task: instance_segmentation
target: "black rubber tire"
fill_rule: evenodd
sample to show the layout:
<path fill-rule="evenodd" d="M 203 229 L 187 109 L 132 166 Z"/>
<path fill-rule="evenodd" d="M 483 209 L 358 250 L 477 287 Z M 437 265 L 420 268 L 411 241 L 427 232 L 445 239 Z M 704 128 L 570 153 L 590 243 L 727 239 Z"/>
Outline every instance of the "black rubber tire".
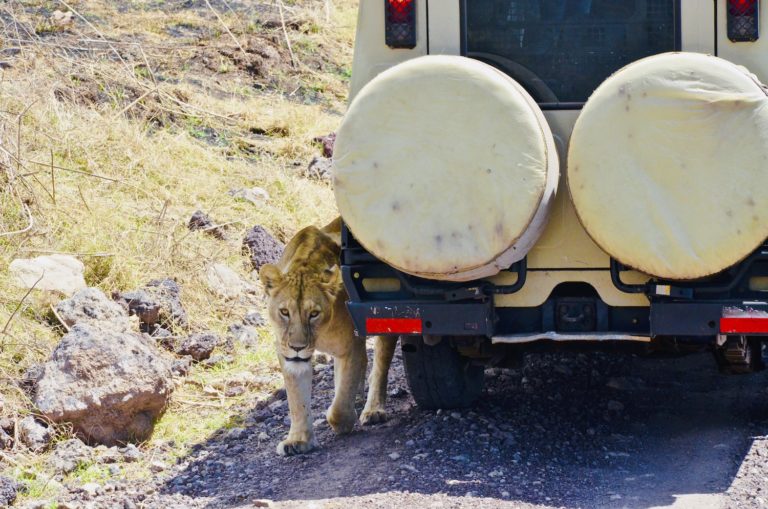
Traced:
<path fill-rule="evenodd" d="M 466 408 L 474 404 L 482 392 L 484 381 L 484 367 L 473 363 L 467 358 L 462 356 L 451 344 L 449 338 L 444 338 L 434 346 L 426 345 L 421 337 L 416 340 L 402 343 L 403 360 L 409 388 L 416 403 L 422 409 L 441 409 Z"/>

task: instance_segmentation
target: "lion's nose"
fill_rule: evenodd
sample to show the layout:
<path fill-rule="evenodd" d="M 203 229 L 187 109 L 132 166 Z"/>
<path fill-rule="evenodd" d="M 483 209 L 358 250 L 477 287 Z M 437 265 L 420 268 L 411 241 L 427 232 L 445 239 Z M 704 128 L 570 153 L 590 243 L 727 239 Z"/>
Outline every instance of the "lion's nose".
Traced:
<path fill-rule="evenodd" d="M 302 346 L 297 346 L 289 345 L 291 349 L 292 349 L 297 352 L 300 352 L 306 347 Z"/>

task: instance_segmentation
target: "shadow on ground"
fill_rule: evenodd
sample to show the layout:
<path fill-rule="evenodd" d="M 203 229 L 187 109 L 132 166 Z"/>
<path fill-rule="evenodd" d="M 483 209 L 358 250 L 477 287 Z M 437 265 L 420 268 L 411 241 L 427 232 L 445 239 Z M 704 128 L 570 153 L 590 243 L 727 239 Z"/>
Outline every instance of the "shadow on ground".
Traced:
<path fill-rule="evenodd" d="M 523 368 L 515 370 L 487 370 L 485 396 L 475 408 L 458 412 L 418 411 L 407 392 L 399 354 L 393 367 L 390 404 L 391 419 L 385 424 L 336 438 L 322 420 L 315 423 L 322 449 L 305 456 L 289 458 L 276 457 L 275 446 L 287 431 L 287 406 L 279 395 L 257 405 L 246 417 L 243 429 L 223 430 L 209 441 L 196 447 L 192 455 L 184 460 L 184 469 L 165 484 L 163 491 L 208 499 L 210 507 L 238 507 L 257 499 L 269 499 L 288 505 L 304 506 L 307 500 L 334 499 L 333 507 L 395 507 L 435 502 L 435 506 L 520 507 L 531 505 L 574 507 L 661 507 L 677 503 L 690 508 L 729 506 L 725 497 L 755 436 L 766 434 L 768 414 L 766 374 L 735 377 L 720 375 L 707 353 L 672 359 L 640 358 L 626 354 L 564 351 L 529 355 Z M 319 418 L 331 399 L 332 371 L 330 366 L 316 370 L 314 414 Z"/>

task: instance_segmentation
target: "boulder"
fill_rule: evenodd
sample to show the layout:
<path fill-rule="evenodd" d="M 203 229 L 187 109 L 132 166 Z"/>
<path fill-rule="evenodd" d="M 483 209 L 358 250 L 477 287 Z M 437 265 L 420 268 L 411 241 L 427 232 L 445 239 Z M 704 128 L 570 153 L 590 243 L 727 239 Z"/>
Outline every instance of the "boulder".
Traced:
<path fill-rule="evenodd" d="M 48 419 L 56 423 L 69 422 L 80 436 L 89 441 L 107 445 L 146 440 L 151 434 L 155 420 L 163 413 L 173 389 L 171 363 L 163 357 L 151 339 L 141 334 L 113 330 L 91 323 L 78 323 L 62 339 L 43 368 L 43 372 L 37 383 L 34 402 L 39 411 Z"/>
<path fill-rule="evenodd" d="M 87 286 L 84 277 L 84 264 L 72 256 L 54 254 L 49 256 L 42 256 L 30 259 L 17 259 L 12 261 L 9 268 L 12 283 L 23 288 L 33 288 L 48 291 L 56 291 L 68 296 Z"/>
<path fill-rule="evenodd" d="M 158 326 L 172 331 L 186 328 L 188 324 L 188 318 L 180 299 L 181 288 L 175 280 L 167 279 L 152 280 L 144 288 L 128 292 L 117 292 L 112 295 L 114 299 L 128 310 L 129 314 L 139 316 L 141 330 L 152 334 Z"/>
<path fill-rule="evenodd" d="M 130 322 L 127 311 L 118 304 L 111 300 L 98 288 L 85 288 L 77 292 L 70 298 L 59 302 L 56 306 L 56 312 L 67 327 L 73 327 L 76 323 L 89 322 L 97 322 L 118 330 L 129 330 Z"/>
<path fill-rule="evenodd" d="M 268 232 L 262 226 L 257 225 L 247 232 L 243 242 L 243 253 L 249 255 L 254 269 L 259 270 L 263 265 L 277 263 L 282 255 L 284 249 L 284 245 L 278 241 Z"/>

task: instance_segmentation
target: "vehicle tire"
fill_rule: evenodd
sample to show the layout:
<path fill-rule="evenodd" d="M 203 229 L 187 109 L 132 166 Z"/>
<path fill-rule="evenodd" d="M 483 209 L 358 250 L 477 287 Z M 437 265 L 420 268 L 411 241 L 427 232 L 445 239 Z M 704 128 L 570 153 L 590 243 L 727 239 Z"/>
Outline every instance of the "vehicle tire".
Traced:
<path fill-rule="evenodd" d="M 729 337 L 724 345 L 715 348 L 714 353 L 720 372 L 726 374 L 748 374 L 762 371 L 765 367 L 765 349 L 761 338 L 755 337 L 749 337 L 741 344 L 738 337 Z"/>
<path fill-rule="evenodd" d="M 448 337 L 444 337 L 433 346 L 426 344 L 422 336 L 402 343 L 403 360 L 409 387 L 416 404 L 423 409 L 440 409 L 463 408 L 470 406 L 476 401 L 482 392 L 484 380 L 484 367 L 473 363 L 469 358 L 462 356 L 452 344 Z"/>

